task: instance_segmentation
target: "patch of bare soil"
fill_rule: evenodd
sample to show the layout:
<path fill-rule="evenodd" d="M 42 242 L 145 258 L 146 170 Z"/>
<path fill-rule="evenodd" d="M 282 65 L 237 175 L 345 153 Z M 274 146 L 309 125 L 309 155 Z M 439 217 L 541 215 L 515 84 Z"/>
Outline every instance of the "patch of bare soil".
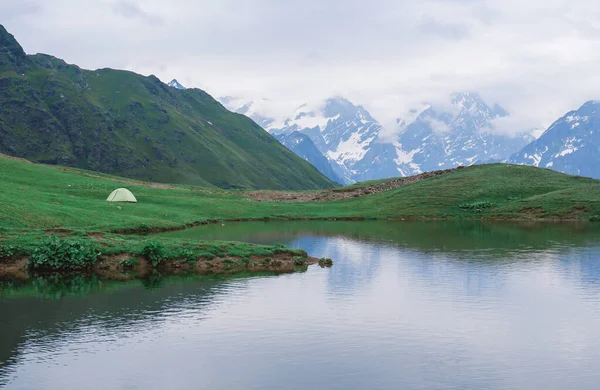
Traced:
<path fill-rule="evenodd" d="M 0 262 L 0 278 L 7 278 L 21 280 L 28 280 L 27 267 L 27 258 L 21 258 L 13 261 L 8 261 Z"/>
<path fill-rule="evenodd" d="M 395 179 L 386 182 L 358 188 L 329 189 L 320 191 L 302 192 L 268 191 L 251 191 L 244 193 L 259 202 L 277 202 L 288 203 L 311 202 L 322 202 L 360 197 L 379 193 L 397 188 L 402 186 L 442 175 L 462 169 L 462 166 L 456 168 L 431 172 L 427 172 L 414 176 Z"/>
<path fill-rule="evenodd" d="M 544 214 L 545 210 L 541 207 L 524 207 L 519 210 L 519 212 L 526 215 L 530 218 L 531 218 L 537 215 Z"/>

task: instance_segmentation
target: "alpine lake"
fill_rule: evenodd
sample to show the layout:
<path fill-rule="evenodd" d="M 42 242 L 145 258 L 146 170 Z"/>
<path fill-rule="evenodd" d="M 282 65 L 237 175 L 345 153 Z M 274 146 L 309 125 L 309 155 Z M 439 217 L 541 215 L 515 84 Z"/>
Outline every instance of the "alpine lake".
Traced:
<path fill-rule="evenodd" d="M 600 377 L 600 224 L 584 223 L 577 224 L 472 222 L 330 222 L 259 222 L 210 225 L 177 232 L 161 233 L 205 240 L 229 240 L 268 244 L 278 243 L 306 250 L 310 256 L 333 258 L 333 268 L 309 267 L 307 272 L 279 275 L 262 275 L 162 277 L 124 282 L 102 280 L 96 277 L 42 277 L 25 284 L 9 280 L 0 281 L 0 388 L 33 390 L 100 389 L 447 389 L 599 389 Z"/>

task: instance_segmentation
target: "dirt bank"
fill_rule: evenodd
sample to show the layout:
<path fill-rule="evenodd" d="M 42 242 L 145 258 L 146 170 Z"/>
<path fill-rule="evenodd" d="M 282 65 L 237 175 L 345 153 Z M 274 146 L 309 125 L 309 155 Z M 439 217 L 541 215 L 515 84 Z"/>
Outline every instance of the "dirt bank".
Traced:
<path fill-rule="evenodd" d="M 274 191 L 250 191 L 243 193 L 257 201 L 262 202 L 302 203 L 309 202 L 324 202 L 351 198 L 355 198 L 379 193 L 390 190 L 426 179 L 438 176 L 459 170 L 465 168 L 461 166 L 456 168 L 444 170 L 423 173 L 415 176 L 394 179 L 380 183 L 362 187 L 354 187 L 316 191 L 296 192 Z"/>
<path fill-rule="evenodd" d="M 182 259 L 172 260 L 155 267 L 144 258 L 125 253 L 122 254 L 104 257 L 90 269 L 76 272 L 49 270 L 37 274 L 56 273 L 64 274 L 77 273 L 84 273 L 95 274 L 107 279 L 116 280 L 128 280 L 134 278 L 143 277 L 157 270 L 163 275 L 171 275 L 195 273 L 200 274 L 215 274 L 260 273 L 268 272 L 279 273 L 289 273 L 306 270 L 308 266 L 318 263 L 319 259 L 313 257 L 288 254 L 276 254 L 268 257 L 252 256 L 248 258 L 228 257 L 208 259 L 202 258 L 191 261 Z M 0 278 L 26 280 L 31 276 L 27 267 L 27 258 L 21 258 L 17 260 L 0 262 Z"/>

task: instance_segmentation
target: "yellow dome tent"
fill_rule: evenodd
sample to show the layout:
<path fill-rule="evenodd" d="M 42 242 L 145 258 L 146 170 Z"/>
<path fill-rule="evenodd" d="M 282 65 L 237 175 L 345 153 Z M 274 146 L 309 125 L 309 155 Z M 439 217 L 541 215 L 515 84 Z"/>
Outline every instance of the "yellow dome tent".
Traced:
<path fill-rule="evenodd" d="M 112 192 L 107 199 L 107 201 L 112 202 L 124 202 L 137 203 L 137 200 L 131 191 L 125 188 L 119 188 Z"/>

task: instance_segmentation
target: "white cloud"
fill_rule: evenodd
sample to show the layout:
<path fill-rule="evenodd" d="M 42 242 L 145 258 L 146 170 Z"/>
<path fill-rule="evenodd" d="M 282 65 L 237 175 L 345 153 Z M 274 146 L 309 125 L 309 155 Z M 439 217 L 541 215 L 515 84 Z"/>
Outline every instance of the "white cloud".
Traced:
<path fill-rule="evenodd" d="M 5 25 L 23 45 L 27 52 L 46 52 L 87 68 L 114 67 L 155 75 L 166 81 L 177 77 L 184 85 L 202 88 L 214 96 L 232 95 L 256 100 L 265 97 L 278 102 L 277 111 L 301 101 L 342 95 L 370 110 L 382 123 L 394 127 L 395 119 L 426 101 L 431 102 L 454 91 L 479 91 L 489 102 L 497 102 L 514 115 L 517 121 L 514 125 L 519 131 L 533 127 L 547 127 L 557 118 L 587 100 L 599 98 L 600 78 L 597 68 L 600 58 L 600 4 L 591 0 L 453 0 L 425 0 L 417 2 L 406 0 L 305 0 L 301 1 L 259 0 L 171 0 L 167 2 L 160 0 L 2 0 L 0 9 Z"/>

